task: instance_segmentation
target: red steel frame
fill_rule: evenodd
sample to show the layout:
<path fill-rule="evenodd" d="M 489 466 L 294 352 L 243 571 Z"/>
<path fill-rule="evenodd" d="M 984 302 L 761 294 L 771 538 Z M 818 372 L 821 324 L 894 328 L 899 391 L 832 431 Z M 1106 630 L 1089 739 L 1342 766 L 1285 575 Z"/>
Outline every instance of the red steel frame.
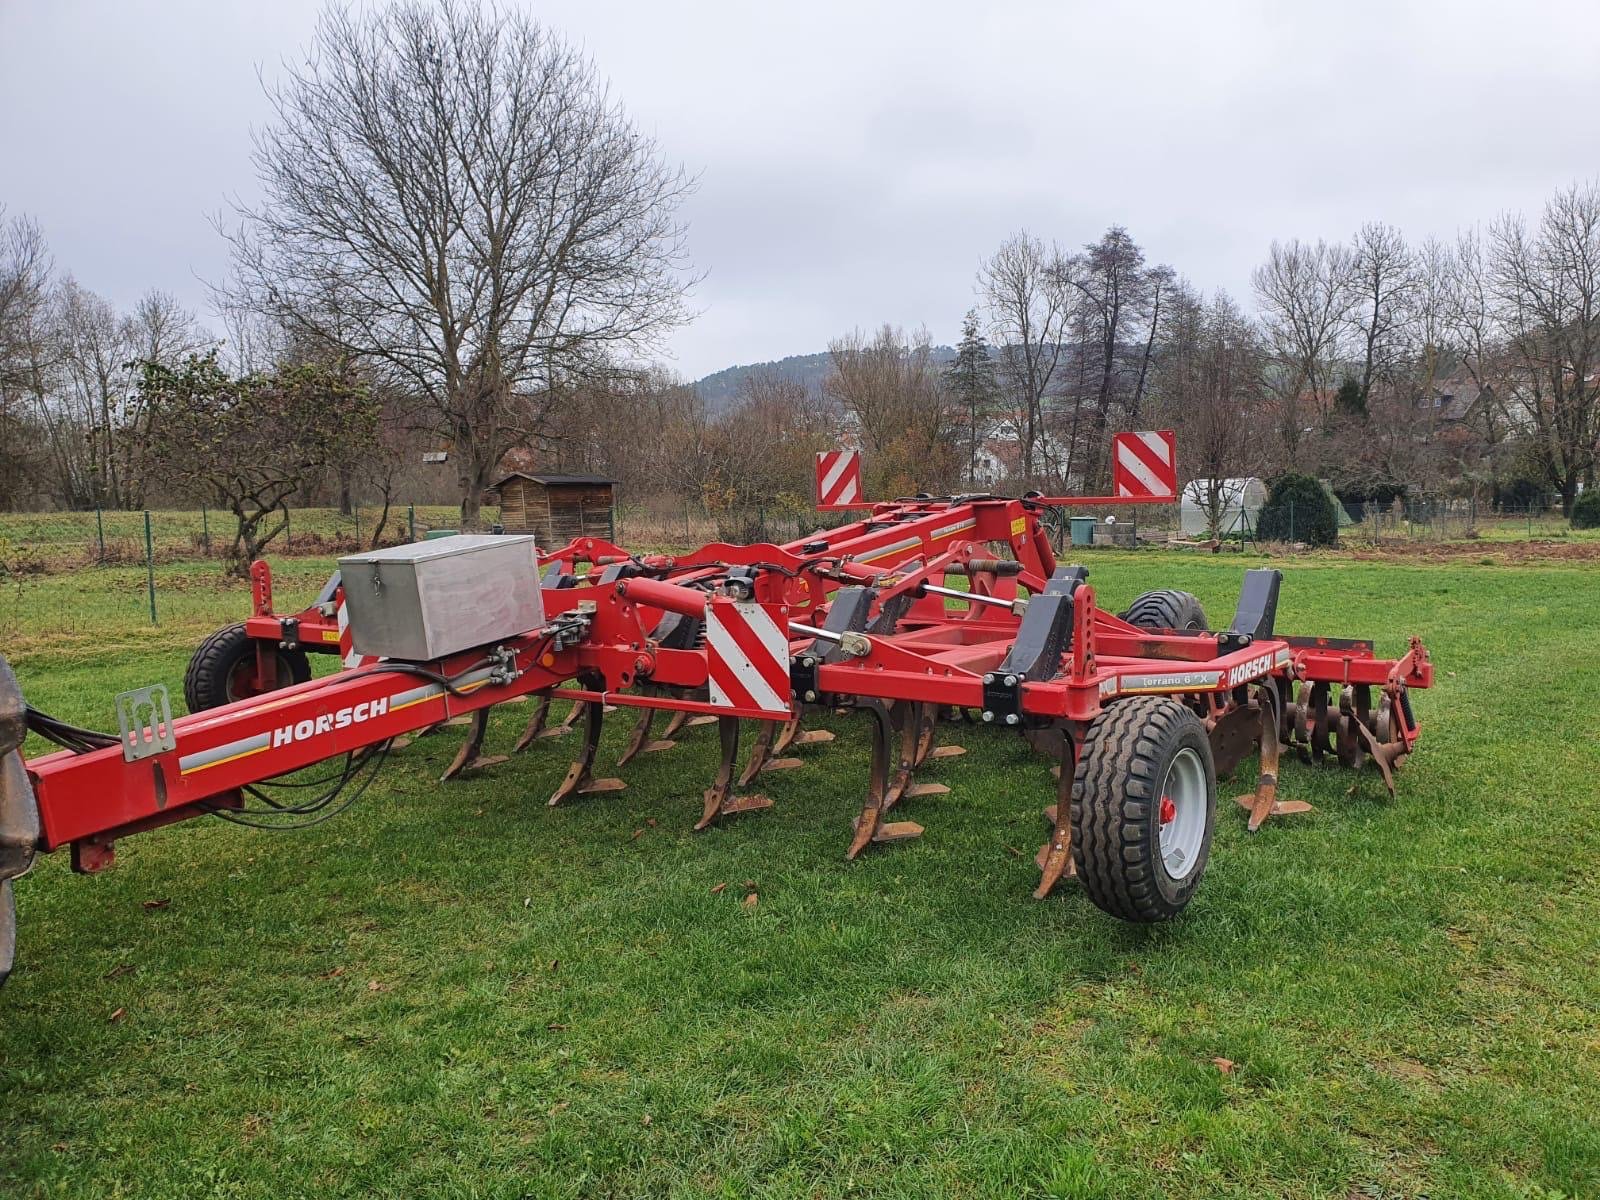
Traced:
<path fill-rule="evenodd" d="M 815 693 L 797 700 L 871 698 L 978 710 L 985 706 L 985 675 L 996 670 L 1017 638 L 1021 590 L 1040 594 L 1057 566 L 1035 504 L 1020 500 L 960 499 L 882 503 L 864 520 L 787 545 L 714 543 L 682 556 L 634 556 L 602 539 L 581 539 L 543 559 L 561 568 L 593 567 L 577 585 L 543 590 L 548 620 L 584 614 L 587 626 L 579 642 L 554 650 L 548 631 L 531 631 L 504 643 L 498 665 L 474 650 L 426 666 L 441 675 L 462 677 L 455 691 L 380 664 L 349 670 L 174 721 L 175 749 L 130 762 L 119 745 L 84 753 L 63 750 L 27 762 L 47 851 L 71 845 L 75 868 L 91 871 L 108 864 L 116 837 L 240 802 L 244 787 L 501 702 L 578 681 L 562 697 L 633 707 L 662 708 L 771 721 L 773 714 L 675 697 L 707 685 L 707 651 L 662 648 L 649 635 L 665 612 L 703 613 L 707 604 L 734 602 L 705 588 L 744 567 L 753 598 L 780 620 L 814 627 L 841 585 L 871 585 L 881 602 L 906 595 L 911 605 L 892 633 L 862 635 L 850 657 L 815 664 Z M 1019 685 L 1019 720 L 1030 726 L 1057 724 L 1076 732 L 1120 696 L 1169 693 L 1217 713 L 1246 704 L 1248 686 L 1266 679 L 1387 688 L 1392 693 L 1432 684 L 1432 666 L 1418 641 L 1398 661 L 1376 658 L 1370 645 L 1268 636 L 1229 650 L 1222 635 L 1162 633 L 1136 627 L 1097 607 L 1087 583 L 1074 592 L 1072 636 L 1057 673 Z M 268 648 L 287 636 L 282 617 L 272 616 L 270 575 L 263 566 L 254 574 L 256 611 L 246 626 Z M 325 607 L 312 606 L 289 633 L 304 647 L 335 644 L 339 628 Z M 1000 602 L 959 606 L 922 588 L 949 575 L 961 575 L 974 593 Z M 1397 705 L 1397 738 L 1408 751 L 1419 733 L 1406 705 Z M 830 648 L 797 631 L 789 649 L 798 659 Z M 1021 569 L 1007 575 L 992 557 L 996 544 L 1007 548 Z M 628 690 L 644 682 L 674 691 L 671 697 Z"/>

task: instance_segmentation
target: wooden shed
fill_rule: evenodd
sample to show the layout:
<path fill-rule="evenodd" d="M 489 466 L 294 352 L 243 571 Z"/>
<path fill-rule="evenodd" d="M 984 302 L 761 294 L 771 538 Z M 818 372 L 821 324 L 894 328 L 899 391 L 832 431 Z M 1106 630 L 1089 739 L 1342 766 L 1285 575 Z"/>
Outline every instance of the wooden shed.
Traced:
<path fill-rule="evenodd" d="M 598 476 L 511 472 L 494 485 L 500 499 L 501 523 L 507 533 L 532 533 L 542 549 L 559 548 L 575 538 L 586 536 L 615 540 L 614 480 Z"/>

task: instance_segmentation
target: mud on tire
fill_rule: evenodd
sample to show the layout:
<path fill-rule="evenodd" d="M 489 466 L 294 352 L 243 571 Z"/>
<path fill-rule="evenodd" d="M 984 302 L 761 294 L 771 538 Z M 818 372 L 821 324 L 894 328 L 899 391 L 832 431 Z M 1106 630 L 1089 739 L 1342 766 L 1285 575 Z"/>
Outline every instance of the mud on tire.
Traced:
<path fill-rule="evenodd" d="M 1071 795 L 1072 848 L 1078 876 L 1091 900 L 1105 912 L 1130 922 L 1149 923 L 1173 918 L 1189 903 L 1205 870 L 1212 837 L 1216 796 L 1214 762 L 1205 729 L 1195 714 L 1172 697 L 1136 697 L 1112 705 L 1091 724 L 1079 748 Z"/>

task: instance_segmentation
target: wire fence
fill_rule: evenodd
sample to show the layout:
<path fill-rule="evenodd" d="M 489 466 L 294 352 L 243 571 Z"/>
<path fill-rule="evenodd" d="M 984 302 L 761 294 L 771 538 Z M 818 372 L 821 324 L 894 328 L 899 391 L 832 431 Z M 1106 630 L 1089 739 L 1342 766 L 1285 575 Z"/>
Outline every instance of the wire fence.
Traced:
<path fill-rule="evenodd" d="M 181 510 L 0 513 L 0 633 L 11 637 L 21 628 L 44 634 L 76 622 L 118 628 L 159 625 L 224 594 L 245 593 L 245 581 L 225 569 L 234 554 L 236 522 L 225 510 Z M 459 512 L 454 506 L 406 504 L 376 507 L 290 509 L 285 527 L 261 552 L 277 567 L 285 606 L 298 605 L 314 595 L 339 554 L 422 539 L 459 528 Z M 1356 548 L 1421 546 L 1428 543 L 1487 544 L 1574 538 L 1571 525 L 1556 507 L 1492 507 L 1471 501 L 1421 499 L 1396 504 L 1356 506 L 1340 530 L 1340 543 Z M 709 543 L 788 543 L 860 517 L 860 513 L 822 513 L 785 506 L 723 508 L 662 500 L 618 508 L 611 524 L 616 542 L 633 550 L 677 553 Z M 1155 545 L 1212 544 L 1203 524 L 1174 504 L 1100 509 L 1069 507 L 1045 510 L 1045 526 L 1058 553 Z M 1242 514 L 1224 522 L 1223 544 L 1254 545 L 1254 521 Z M 497 527 L 500 511 L 491 507 L 481 513 L 486 527 Z M 226 602 L 244 617 L 248 594 Z"/>

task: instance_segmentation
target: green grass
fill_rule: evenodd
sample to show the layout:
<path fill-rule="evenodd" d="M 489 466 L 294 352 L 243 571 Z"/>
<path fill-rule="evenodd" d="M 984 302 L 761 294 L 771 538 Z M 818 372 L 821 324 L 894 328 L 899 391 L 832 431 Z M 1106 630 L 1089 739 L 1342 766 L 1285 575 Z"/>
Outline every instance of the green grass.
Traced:
<path fill-rule="evenodd" d="M 1100 914 L 1074 886 L 1042 904 L 1028 898 L 1051 778 L 1017 738 L 949 729 L 970 752 L 929 772 L 953 791 L 908 805 L 927 835 L 848 864 L 841 859 L 866 778 L 866 742 L 859 723 L 832 719 L 838 742 L 804 751 L 809 767 L 763 778 L 778 807 L 697 836 L 688 831 L 715 756 L 709 728 L 628 768 L 629 790 L 546 809 L 570 750 L 555 740 L 476 778 L 437 786 L 458 734 L 449 730 L 396 754 L 375 790 L 344 818 L 303 834 L 270 835 L 202 820 L 126 840 L 111 872 L 76 879 L 58 854 L 19 884 L 20 966 L 0 1000 L 0 1192 L 20 1196 L 1329 1197 L 1592 1197 L 1600 1194 L 1600 717 L 1592 641 L 1600 610 L 1593 572 L 1559 567 L 1403 566 L 1323 559 L 1287 562 L 1281 630 L 1376 637 L 1386 653 L 1421 632 L 1440 668 L 1437 689 L 1416 698 L 1426 734 L 1391 803 L 1376 778 L 1286 762 L 1282 791 L 1317 806 L 1249 837 L 1233 804 L 1223 804 L 1208 877 L 1182 920 L 1133 929 Z M 62 717 L 106 726 L 114 690 L 161 679 L 175 689 L 195 636 L 243 609 L 242 594 L 195 583 L 156 632 L 129 629 L 120 574 L 105 571 L 55 602 L 94 610 L 68 629 L 20 609 L 6 638 L 29 699 Z M 1232 611 L 1241 561 L 1149 554 L 1095 554 L 1090 577 L 1110 607 L 1155 584 L 1193 589 L 1219 622 Z M 280 599 L 307 597 L 324 563 L 279 572 Z M 499 711 L 492 744 L 507 746 L 527 707 Z M 619 712 L 602 753 L 611 762 L 628 720 Z"/>

